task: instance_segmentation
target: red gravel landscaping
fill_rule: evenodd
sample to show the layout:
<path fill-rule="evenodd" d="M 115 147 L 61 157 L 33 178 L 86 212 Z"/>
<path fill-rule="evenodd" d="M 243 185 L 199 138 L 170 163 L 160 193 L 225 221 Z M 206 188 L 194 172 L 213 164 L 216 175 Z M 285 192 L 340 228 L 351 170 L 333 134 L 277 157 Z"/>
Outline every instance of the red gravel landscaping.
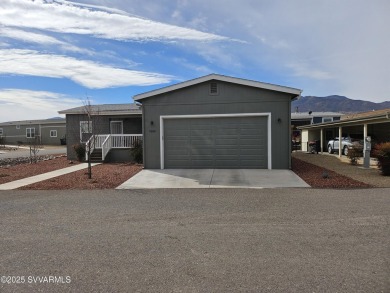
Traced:
<path fill-rule="evenodd" d="M 333 171 L 323 168 L 293 157 L 292 160 L 292 170 L 308 184 L 314 188 L 368 188 L 373 186 L 367 184 L 339 174 Z"/>
<path fill-rule="evenodd" d="M 74 164 L 70 164 L 70 163 L 65 156 L 55 156 L 54 154 L 53 159 L 30 164 L 28 163 L 20 164 L 12 166 L 6 167 L 0 167 L 0 184 L 1 184 L 33 176 L 67 167 L 72 166 L 75 164 L 78 164 L 78 162 L 74 162 Z"/>
<path fill-rule="evenodd" d="M 25 190 L 54 190 L 77 189 L 113 189 L 115 188 L 142 170 L 142 165 L 126 163 L 105 163 L 92 167 L 92 179 L 88 179 L 87 169 L 85 169 L 68 174 L 43 181 L 19 188 Z"/>

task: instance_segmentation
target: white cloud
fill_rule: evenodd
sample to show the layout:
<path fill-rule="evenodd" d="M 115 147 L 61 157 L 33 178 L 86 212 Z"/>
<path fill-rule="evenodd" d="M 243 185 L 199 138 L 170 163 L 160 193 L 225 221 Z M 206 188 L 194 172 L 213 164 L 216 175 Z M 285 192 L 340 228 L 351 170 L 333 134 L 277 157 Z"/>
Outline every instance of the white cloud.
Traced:
<path fill-rule="evenodd" d="M 74 99 L 62 94 L 44 91 L 36 91 L 20 89 L 1 89 L 0 92 L 1 122 L 12 121 L 24 119 L 26 120 L 50 118 L 59 116 L 57 112 L 61 110 L 79 106 L 83 106 L 81 100 Z M 16 120 L 15 117 L 19 117 Z"/>
<path fill-rule="evenodd" d="M 205 41 L 226 40 L 227 38 L 218 35 L 202 32 L 195 30 L 166 24 L 145 19 L 139 17 L 88 9 L 70 2 L 62 1 L 62 4 L 54 2 L 49 3 L 42 0 L 2 0 L 0 4 L 0 24 L 7 26 L 23 28 L 31 28 L 56 32 L 86 35 L 90 35 L 101 38 L 120 40 L 188 40 Z"/>
<path fill-rule="evenodd" d="M 33 50 L 7 49 L 0 51 L 0 62 L 2 65 L 0 68 L 0 74 L 28 75 L 33 76 L 39 76 L 57 78 L 68 78 L 84 86 L 97 89 L 122 86 L 129 86 L 134 85 L 141 86 L 167 83 L 171 81 L 173 77 L 156 73 L 137 71 L 111 67 L 90 61 L 86 60 L 81 60 L 65 56 L 44 54 Z"/>
<path fill-rule="evenodd" d="M 34 43 L 42 45 L 51 45 L 49 46 L 58 45 L 63 49 L 69 51 L 77 52 L 82 53 L 92 54 L 92 52 L 88 50 L 80 48 L 71 44 L 62 41 L 50 36 L 38 33 L 35 33 L 17 29 L 12 28 L 0 27 L 0 33 L 1 37 L 11 38 L 15 40 L 19 40 L 25 42 Z"/>

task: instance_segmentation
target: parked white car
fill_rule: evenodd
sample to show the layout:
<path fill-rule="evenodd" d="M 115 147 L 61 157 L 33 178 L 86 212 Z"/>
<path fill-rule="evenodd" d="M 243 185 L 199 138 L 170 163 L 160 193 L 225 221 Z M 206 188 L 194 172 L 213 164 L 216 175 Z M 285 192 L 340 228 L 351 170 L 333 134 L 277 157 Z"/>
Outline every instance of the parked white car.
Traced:
<path fill-rule="evenodd" d="M 352 139 L 349 137 L 342 137 L 341 143 L 342 153 L 343 155 L 347 155 L 348 153 L 348 149 L 352 147 L 354 145 Z M 339 151 L 339 146 L 340 144 L 339 137 L 337 137 L 334 139 L 329 141 L 327 145 L 329 155 L 330 154 L 332 154 L 334 152 Z"/>

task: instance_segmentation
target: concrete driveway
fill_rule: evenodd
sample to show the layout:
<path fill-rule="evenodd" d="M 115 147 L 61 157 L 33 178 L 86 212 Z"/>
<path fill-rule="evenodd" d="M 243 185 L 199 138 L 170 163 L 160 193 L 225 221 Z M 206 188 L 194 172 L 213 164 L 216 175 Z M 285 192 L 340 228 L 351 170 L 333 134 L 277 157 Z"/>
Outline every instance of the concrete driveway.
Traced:
<path fill-rule="evenodd" d="M 116 189 L 137 189 L 160 188 L 267 188 L 290 187 L 311 187 L 298 176 L 290 170 L 274 170 L 252 169 L 169 169 L 167 170 L 143 170 L 118 187 Z"/>

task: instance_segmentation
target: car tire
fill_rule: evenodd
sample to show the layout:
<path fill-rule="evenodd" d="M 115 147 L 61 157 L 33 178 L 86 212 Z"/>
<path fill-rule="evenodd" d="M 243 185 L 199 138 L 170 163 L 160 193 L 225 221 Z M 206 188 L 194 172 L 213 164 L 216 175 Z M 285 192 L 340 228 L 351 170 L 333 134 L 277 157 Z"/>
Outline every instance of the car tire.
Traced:
<path fill-rule="evenodd" d="M 346 145 L 343 149 L 343 155 L 347 156 L 348 154 L 348 148 Z"/>
<path fill-rule="evenodd" d="M 328 153 L 331 154 L 333 153 L 333 150 L 331 146 L 329 144 L 328 147 Z"/>

